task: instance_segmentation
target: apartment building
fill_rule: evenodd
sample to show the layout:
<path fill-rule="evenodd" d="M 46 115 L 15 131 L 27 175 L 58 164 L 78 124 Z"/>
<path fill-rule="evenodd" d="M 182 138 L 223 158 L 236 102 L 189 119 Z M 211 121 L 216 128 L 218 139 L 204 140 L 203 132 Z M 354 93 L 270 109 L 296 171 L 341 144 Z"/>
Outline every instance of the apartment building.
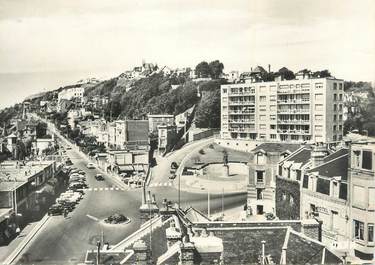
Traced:
<path fill-rule="evenodd" d="M 374 259 L 375 246 L 374 242 L 375 200 L 374 162 L 375 144 L 365 143 L 361 144 L 355 143 L 332 150 L 322 143 L 312 146 L 304 146 L 279 162 L 278 175 L 276 179 L 276 215 L 281 219 L 299 219 L 306 220 L 315 218 L 322 223 L 322 230 L 321 239 L 323 243 L 350 256 L 355 256 L 365 260 L 370 260 Z"/>
<path fill-rule="evenodd" d="M 166 114 L 149 114 L 148 117 L 149 127 L 149 131 L 157 133 L 158 131 L 158 126 L 161 125 L 174 125 L 174 115 Z"/>
<path fill-rule="evenodd" d="M 351 196 L 349 213 L 351 228 L 352 243 L 351 248 L 354 249 L 356 256 L 369 260 L 375 260 L 375 246 L 374 235 L 375 213 L 375 143 L 363 143 L 361 144 L 352 144 L 350 155 L 351 164 L 349 170 L 349 175 L 351 179 L 350 188 L 350 198 Z"/>
<path fill-rule="evenodd" d="M 108 135 L 108 146 L 112 147 L 116 149 L 121 149 L 128 148 L 131 146 L 144 146 L 148 148 L 149 143 L 148 139 L 149 127 L 149 122 L 146 120 L 117 120 L 107 125 Z"/>
<path fill-rule="evenodd" d="M 63 100 L 70 100 L 74 98 L 77 98 L 81 101 L 79 102 L 83 102 L 83 98 L 85 90 L 85 88 L 84 86 L 80 86 L 78 87 L 74 87 L 63 90 L 62 91 L 58 93 L 58 110 L 60 110 L 60 102 Z"/>
<path fill-rule="evenodd" d="M 298 79 L 290 80 L 279 80 L 268 82 L 257 82 L 252 79 L 242 83 L 221 85 L 221 141 L 229 147 L 242 145 L 250 140 L 265 141 L 300 142 L 328 142 L 341 140 L 343 136 L 343 96 L 344 81 L 333 78 L 309 78 L 309 75 L 297 75 Z"/>

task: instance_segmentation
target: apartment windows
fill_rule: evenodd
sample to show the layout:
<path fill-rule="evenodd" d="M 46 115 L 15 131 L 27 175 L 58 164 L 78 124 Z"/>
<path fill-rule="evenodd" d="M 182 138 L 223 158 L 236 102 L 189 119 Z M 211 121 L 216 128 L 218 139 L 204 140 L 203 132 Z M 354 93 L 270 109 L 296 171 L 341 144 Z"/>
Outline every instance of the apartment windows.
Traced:
<path fill-rule="evenodd" d="M 339 121 L 342 121 L 343 117 L 340 113 L 339 117 Z"/>
<path fill-rule="evenodd" d="M 297 135 L 291 135 L 291 140 L 299 140 L 299 136 Z"/>
<path fill-rule="evenodd" d="M 339 85 L 339 90 L 342 90 L 343 88 L 343 84 L 341 82 Z"/>
<path fill-rule="evenodd" d="M 259 118 L 261 121 L 265 121 L 266 119 L 266 115 L 260 115 Z"/>
<path fill-rule="evenodd" d="M 336 90 L 337 90 L 337 83 L 334 83 L 333 85 L 333 89 Z"/>
<path fill-rule="evenodd" d="M 342 111 L 343 109 L 343 108 L 342 104 L 339 104 L 339 111 Z"/>
<path fill-rule="evenodd" d="M 255 189 L 257 190 L 257 200 L 262 200 L 263 198 L 263 190 L 265 189 L 259 188 Z"/>
<path fill-rule="evenodd" d="M 308 189 L 309 180 L 309 176 L 308 175 L 304 175 L 303 178 L 303 185 L 302 183 L 303 187 L 304 188 Z"/>
<path fill-rule="evenodd" d="M 337 99 L 337 94 L 332 95 L 334 96 L 334 101 L 338 100 Z"/>
<path fill-rule="evenodd" d="M 354 151 L 353 152 L 353 165 L 358 168 L 360 167 L 360 151 L 356 150 Z"/>
<path fill-rule="evenodd" d="M 276 139 L 277 138 L 276 134 L 270 134 L 270 139 Z"/>
<path fill-rule="evenodd" d="M 260 184 L 264 183 L 264 176 L 265 172 L 263 171 L 256 171 L 256 183 L 260 183 Z"/>
<path fill-rule="evenodd" d="M 266 102 L 266 96 L 260 96 L 259 99 L 260 102 Z"/>
<path fill-rule="evenodd" d="M 370 223 L 368 225 L 368 242 L 374 242 L 374 224 Z"/>
<path fill-rule="evenodd" d="M 227 89 L 225 87 L 223 90 L 223 93 L 227 93 Z"/>
<path fill-rule="evenodd" d="M 372 152 L 370 151 L 363 150 L 362 153 L 362 168 L 365 169 L 371 170 L 372 168 Z"/>
<path fill-rule="evenodd" d="M 364 223 L 360 221 L 356 220 L 353 220 L 354 230 L 354 238 L 357 239 L 364 240 Z"/>
<path fill-rule="evenodd" d="M 270 95 L 270 101 L 276 101 L 276 95 Z"/>
<path fill-rule="evenodd" d="M 334 111 L 337 111 L 337 105 L 335 104 L 333 105 L 334 109 L 333 107 Z"/>
<path fill-rule="evenodd" d="M 265 130 L 266 128 L 266 124 L 260 124 L 259 127 L 261 130 Z"/>
<path fill-rule="evenodd" d="M 339 125 L 339 131 L 342 131 L 342 125 Z"/>
<path fill-rule="evenodd" d="M 275 130 L 276 129 L 276 125 L 272 124 L 271 123 L 270 128 L 271 130 Z"/>
<path fill-rule="evenodd" d="M 338 212 L 336 211 L 332 211 L 331 209 L 331 216 L 330 225 L 330 229 L 332 232 L 335 228 L 335 222 L 337 225 L 338 221 Z"/>
<path fill-rule="evenodd" d="M 337 127 L 335 124 L 333 127 L 333 131 L 336 131 Z"/>
<path fill-rule="evenodd" d="M 318 121 L 322 121 L 323 119 L 323 115 L 315 115 L 315 120 Z"/>
<path fill-rule="evenodd" d="M 276 111 L 276 105 L 270 105 L 270 111 Z"/>
<path fill-rule="evenodd" d="M 343 99 L 343 94 L 339 94 L 339 100 L 342 101 Z"/>
<path fill-rule="evenodd" d="M 336 121 L 337 119 L 337 115 L 335 115 L 337 114 L 333 115 L 333 120 Z"/>
<path fill-rule="evenodd" d="M 276 121 L 276 115 L 270 115 L 270 120 L 274 121 L 275 119 Z"/>

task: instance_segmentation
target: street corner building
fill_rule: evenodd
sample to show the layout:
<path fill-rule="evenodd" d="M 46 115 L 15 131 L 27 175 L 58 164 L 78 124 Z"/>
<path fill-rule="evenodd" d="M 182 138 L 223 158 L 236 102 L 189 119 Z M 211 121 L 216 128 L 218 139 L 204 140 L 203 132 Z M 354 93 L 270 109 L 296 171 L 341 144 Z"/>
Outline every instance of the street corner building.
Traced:
<path fill-rule="evenodd" d="M 319 241 L 320 225 L 316 220 L 287 220 L 256 222 L 249 221 L 233 222 L 212 221 L 199 211 L 191 207 L 184 210 L 167 206 L 160 209 L 159 215 L 146 222 L 134 233 L 116 245 L 97 250 L 88 250 L 86 256 L 86 264 L 96 264 L 99 260 L 99 264 L 168 264 L 172 265 L 179 264 L 268 264 L 335 264 L 344 262 L 338 253 L 326 246 Z"/>
<path fill-rule="evenodd" d="M 216 141 L 227 147 L 249 151 L 255 147 L 257 142 L 293 142 L 297 143 L 308 142 L 325 142 L 338 141 L 343 138 L 343 125 L 344 81 L 332 77 L 318 78 L 312 77 L 308 71 L 301 71 L 296 74 L 296 79 L 288 80 L 284 79 L 282 73 L 272 81 L 265 81 L 257 78 L 264 69 L 257 67 L 245 78 L 239 83 L 221 85 L 221 137 Z"/>
<path fill-rule="evenodd" d="M 326 144 L 305 145 L 300 148 L 278 163 L 278 170 L 276 178 L 276 187 L 275 200 L 277 217 L 283 220 L 299 219 L 304 220 L 316 219 L 321 224 L 321 233 L 320 238 L 323 243 L 346 256 L 356 257 L 365 260 L 374 260 L 375 189 L 374 172 L 375 144 L 370 142 L 349 142 L 345 144 L 333 146 Z"/>

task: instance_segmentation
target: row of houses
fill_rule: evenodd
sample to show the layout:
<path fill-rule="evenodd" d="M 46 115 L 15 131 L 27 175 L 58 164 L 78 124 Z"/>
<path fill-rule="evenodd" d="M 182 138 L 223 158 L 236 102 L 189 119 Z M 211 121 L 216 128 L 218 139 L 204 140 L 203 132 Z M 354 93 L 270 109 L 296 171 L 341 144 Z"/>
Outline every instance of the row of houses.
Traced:
<path fill-rule="evenodd" d="M 369 260 L 374 258 L 375 191 L 375 144 L 370 142 L 348 142 L 333 146 L 322 144 L 308 145 L 269 143 L 260 144 L 251 153 L 249 165 L 248 192 L 247 204 L 248 208 L 248 214 L 261 215 L 267 213 L 272 213 L 280 219 L 285 220 L 305 220 L 314 218 L 320 222 L 322 226 L 321 241 L 329 247 Z"/>

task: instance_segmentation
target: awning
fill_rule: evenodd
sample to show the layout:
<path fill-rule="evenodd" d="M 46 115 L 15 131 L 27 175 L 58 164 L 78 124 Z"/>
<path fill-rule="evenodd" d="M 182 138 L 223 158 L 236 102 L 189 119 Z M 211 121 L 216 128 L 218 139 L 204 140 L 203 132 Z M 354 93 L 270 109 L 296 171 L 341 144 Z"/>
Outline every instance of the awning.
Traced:
<path fill-rule="evenodd" d="M 121 172 L 131 172 L 135 171 L 134 167 L 131 165 L 128 165 L 124 166 L 118 166 L 118 171 Z"/>

